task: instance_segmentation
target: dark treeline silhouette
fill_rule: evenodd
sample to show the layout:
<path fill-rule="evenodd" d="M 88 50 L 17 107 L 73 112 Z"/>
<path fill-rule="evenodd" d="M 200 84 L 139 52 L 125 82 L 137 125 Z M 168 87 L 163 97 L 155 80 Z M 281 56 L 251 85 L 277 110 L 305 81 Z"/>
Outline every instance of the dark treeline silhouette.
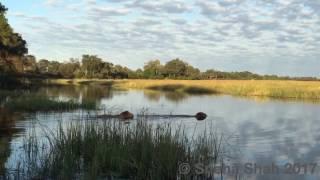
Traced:
<path fill-rule="evenodd" d="M 15 77 L 22 77 L 29 78 L 33 77 L 48 78 L 81 78 L 116 79 L 192 79 L 196 80 L 203 79 L 245 79 L 270 80 L 283 79 L 287 80 L 291 79 L 298 80 L 317 80 L 317 78 L 309 77 L 298 78 L 282 77 L 274 75 L 259 75 L 247 71 L 243 72 L 224 72 L 211 69 L 203 72 L 180 59 L 174 59 L 164 64 L 161 64 L 160 60 L 152 60 L 146 63 L 142 69 L 132 70 L 127 67 L 119 65 L 115 65 L 100 58 L 94 55 L 83 55 L 81 59 L 71 59 L 65 62 L 51 61 L 44 59 L 37 61 L 35 56 L 31 55 L 27 55 L 28 51 L 26 43 L 19 34 L 15 33 L 5 17 L 7 10 L 0 2 L 0 87 L 4 87 L 7 85 L 16 83 Z"/>

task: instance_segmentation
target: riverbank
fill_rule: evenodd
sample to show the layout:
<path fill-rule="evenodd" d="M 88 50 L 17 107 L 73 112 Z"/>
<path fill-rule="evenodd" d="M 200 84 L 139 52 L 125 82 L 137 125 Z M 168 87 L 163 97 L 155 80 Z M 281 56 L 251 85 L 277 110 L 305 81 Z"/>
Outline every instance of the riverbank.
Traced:
<path fill-rule="evenodd" d="M 71 85 L 81 85 L 96 84 L 114 86 L 112 87 L 127 89 L 146 89 L 168 91 L 179 91 L 197 94 L 212 94 L 217 93 L 241 96 L 254 96 L 278 98 L 310 99 L 320 99 L 320 82 L 316 81 L 291 81 L 269 80 L 104 80 L 92 79 L 88 80 L 84 79 L 59 79 L 49 81 L 50 84 Z"/>

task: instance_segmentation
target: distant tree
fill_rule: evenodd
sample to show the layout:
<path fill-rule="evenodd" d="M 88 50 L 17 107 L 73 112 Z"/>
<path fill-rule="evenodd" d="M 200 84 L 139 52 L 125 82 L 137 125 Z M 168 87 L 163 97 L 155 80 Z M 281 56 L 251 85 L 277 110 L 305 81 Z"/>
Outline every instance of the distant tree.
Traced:
<path fill-rule="evenodd" d="M 51 74 L 55 75 L 59 75 L 59 71 L 60 63 L 56 61 L 50 61 L 48 68 L 48 72 Z"/>
<path fill-rule="evenodd" d="M 59 69 L 59 74 L 61 75 L 65 78 L 74 78 L 77 74 L 80 69 L 80 63 L 78 61 L 70 60 L 72 61 L 60 64 Z"/>
<path fill-rule="evenodd" d="M 197 68 L 192 67 L 194 66 L 188 65 L 187 67 L 185 76 L 189 79 L 200 79 L 200 73 L 201 73 L 199 69 Z"/>
<path fill-rule="evenodd" d="M 201 76 L 203 76 L 200 78 L 205 79 L 217 79 L 218 77 L 218 72 L 212 69 L 208 69 L 210 70 L 205 70 L 207 71 L 203 72 Z"/>
<path fill-rule="evenodd" d="M 166 63 L 164 67 L 164 71 L 168 78 L 174 78 L 185 77 L 187 72 L 188 66 L 189 65 L 185 62 L 179 59 L 175 59 Z"/>
<path fill-rule="evenodd" d="M 145 78 L 144 75 L 144 71 L 143 70 L 139 68 L 140 69 L 138 69 L 135 71 L 130 71 L 129 76 L 128 78 L 131 79 L 141 79 Z"/>
<path fill-rule="evenodd" d="M 36 61 L 36 57 L 32 55 L 27 55 L 26 57 L 25 55 L 24 62 L 24 72 L 30 73 L 34 73 L 38 72 L 37 62 Z"/>
<path fill-rule="evenodd" d="M 45 59 L 41 59 L 37 64 L 38 69 L 40 73 L 49 73 L 49 66 L 50 62 L 49 61 Z"/>
<path fill-rule="evenodd" d="M 122 79 L 127 78 L 129 77 L 129 73 L 130 71 L 127 67 L 123 67 L 120 65 L 115 65 L 112 72 L 112 77 L 116 79 Z"/>
<path fill-rule="evenodd" d="M 147 62 L 144 67 L 144 77 L 149 78 L 158 78 L 162 76 L 163 66 L 162 66 L 160 61 L 158 60 L 153 60 L 148 62 Z"/>
<path fill-rule="evenodd" d="M 83 55 L 82 58 L 82 71 L 83 71 L 86 78 L 98 78 L 96 77 L 100 76 L 101 71 L 104 67 L 104 64 L 101 58 L 96 57 L 98 56 L 87 55 Z"/>
<path fill-rule="evenodd" d="M 101 73 L 102 78 L 109 79 L 107 78 L 112 78 L 113 66 L 115 66 L 111 63 L 107 62 L 103 62 L 103 68 L 102 68 L 100 73 Z"/>

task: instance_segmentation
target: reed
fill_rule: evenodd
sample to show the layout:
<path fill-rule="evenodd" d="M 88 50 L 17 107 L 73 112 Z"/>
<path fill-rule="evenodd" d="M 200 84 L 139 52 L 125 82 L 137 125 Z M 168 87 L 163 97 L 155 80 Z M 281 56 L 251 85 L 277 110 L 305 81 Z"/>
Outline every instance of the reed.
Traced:
<path fill-rule="evenodd" d="M 210 129 L 192 137 L 187 135 L 186 131 L 182 126 L 173 128 L 170 124 L 152 125 L 142 118 L 128 125 L 116 120 L 112 120 L 103 122 L 93 121 L 78 123 L 71 123 L 65 130 L 61 125 L 56 133 L 49 132 L 45 132 L 46 141 L 50 143 L 50 148 L 43 148 L 44 146 L 36 136 L 29 136 L 24 146 L 25 159 L 20 164 L 19 173 L 14 176 L 18 177 L 22 175 L 26 178 L 49 179 L 125 179 L 176 179 L 180 176 L 182 180 L 188 178 L 178 172 L 180 163 L 188 163 L 192 165 L 199 162 L 200 159 L 206 159 L 206 163 L 213 163 L 217 161 L 222 151 L 220 140 Z"/>

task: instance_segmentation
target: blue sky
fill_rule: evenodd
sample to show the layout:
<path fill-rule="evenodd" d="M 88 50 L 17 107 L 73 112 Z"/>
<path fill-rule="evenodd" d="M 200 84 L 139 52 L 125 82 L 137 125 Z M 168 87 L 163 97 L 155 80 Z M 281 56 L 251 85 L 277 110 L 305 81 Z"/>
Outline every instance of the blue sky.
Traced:
<path fill-rule="evenodd" d="M 79 57 L 83 54 L 94 54 L 114 63 L 125 65 L 133 69 L 141 67 L 150 59 L 159 59 L 163 62 L 176 58 L 180 58 L 203 70 L 212 68 L 227 71 L 243 71 L 247 70 L 264 74 L 273 74 L 299 76 L 320 76 L 320 0 L 160 0 L 156 1 L 152 0 L 30 0 L 26 1 L 16 0 L 2 0 L 1 2 L 9 8 L 8 18 L 15 31 L 20 32 L 28 42 L 30 54 L 36 55 L 38 59 L 43 58 L 51 60 L 65 61 L 72 57 Z"/>

